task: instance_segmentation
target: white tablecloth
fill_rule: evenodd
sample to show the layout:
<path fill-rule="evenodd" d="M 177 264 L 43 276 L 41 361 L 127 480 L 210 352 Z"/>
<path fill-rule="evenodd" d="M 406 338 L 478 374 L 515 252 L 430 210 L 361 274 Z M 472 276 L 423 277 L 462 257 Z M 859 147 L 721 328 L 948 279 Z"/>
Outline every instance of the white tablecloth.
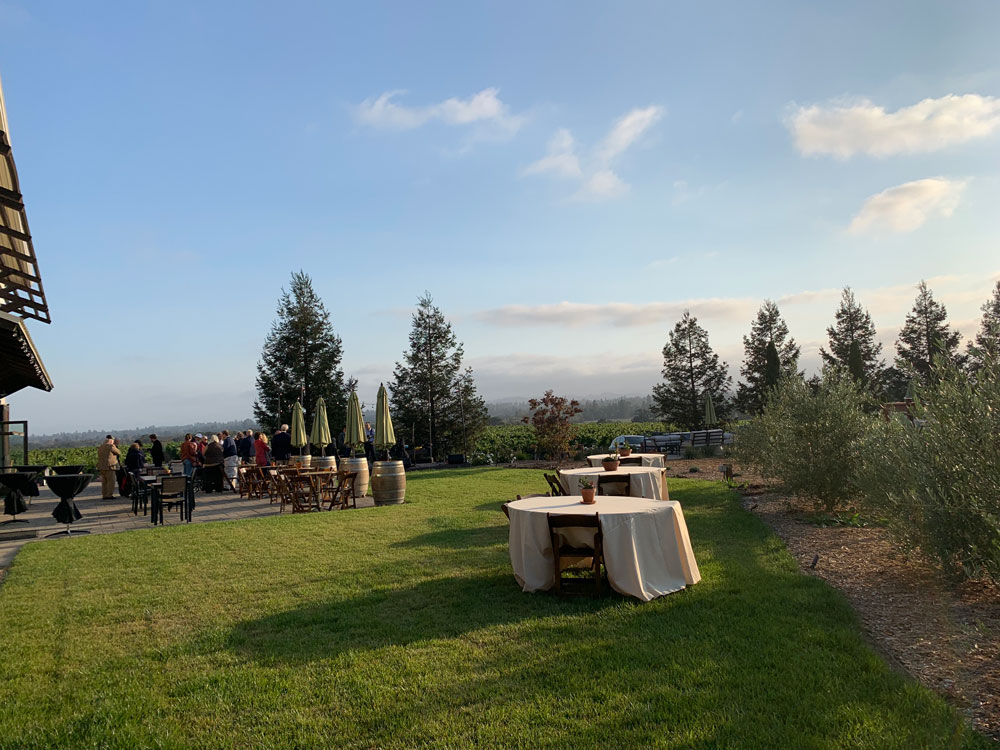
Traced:
<path fill-rule="evenodd" d="M 579 479 L 586 477 L 590 479 L 597 489 L 599 476 L 629 476 L 629 496 L 668 501 L 669 497 L 665 475 L 665 470 L 661 468 L 625 465 L 612 472 L 605 471 L 600 467 L 584 467 L 557 471 L 563 489 L 572 496 L 580 492 Z M 618 487 L 610 487 L 605 490 L 606 494 L 617 493 Z"/>
<path fill-rule="evenodd" d="M 665 467 L 663 455 L 658 453 L 638 453 L 632 452 L 628 458 L 640 457 L 641 461 L 640 465 L 644 467 L 657 467 L 661 468 Z M 603 459 L 610 455 L 606 453 L 604 454 L 588 455 L 588 463 L 593 467 L 600 467 Z"/>
<path fill-rule="evenodd" d="M 624 497 L 598 497 L 595 504 L 586 505 L 577 497 L 534 497 L 508 503 L 510 523 L 509 550 L 515 577 L 525 592 L 547 590 L 555 584 L 555 573 L 547 514 L 598 514 L 604 537 L 604 557 L 610 584 L 618 592 L 646 601 L 678 591 L 701 580 L 680 504 L 676 502 Z"/>

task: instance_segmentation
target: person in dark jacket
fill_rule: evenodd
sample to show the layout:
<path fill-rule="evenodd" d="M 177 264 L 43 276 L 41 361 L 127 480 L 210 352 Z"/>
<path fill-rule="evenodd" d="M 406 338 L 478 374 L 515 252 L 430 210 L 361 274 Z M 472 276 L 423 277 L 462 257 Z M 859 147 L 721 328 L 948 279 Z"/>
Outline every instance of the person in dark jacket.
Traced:
<path fill-rule="evenodd" d="M 254 454 L 254 450 L 253 446 L 254 440 L 251 430 L 248 430 L 243 433 L 243 437 L 238 441 L 238 455 L 243 463 L 252 463 L 252 458 Z"/>
<path fill-rule="evenodd" d="M 344 426 L 336 438 L 338 453 L 340 457 L 350 457 L 350 449 L 347 443 L 347 439 L 346 426 Z"/>
<path fill-rule="evenodd" d="M 145 455 L 142 449 L 142 444 L 140 440 L 132 443 L 127 452 L 125 462 L 125 466 L 128 471 L 133 474 L 138 474 L 145 468 Z"/>
<path fill-rule="evenodd" d="M 219 442 L 218 437 L 213 435 L 204 449 L 203 482 L 203 491 L 207 493 L 223 491 L 223 448 Z"/>
<path fill-rule="evenodd" d="M 151 441 L 151 450 L 150 454 L 153 465 L 157 468 L 161 468 L 164 461 L 164 451 L 162 443 L 158 438 L 156 434 L 151 434 L 149 437 Z"/>
<path fill-rule="evenodd" d="M 228 430 L 223 430 L 221 434 L 221 443 L 223 454 L 224 471 L 230 485 L 234 487 L 237 471 L 237 466 L 239 462 L 238 449 L 236 440 L 229 434 Z"/>
<path fill-rule="evenodd" d="M 275 433 L 271 442 L 271 448 L 272 458 L 275 463 L 286 463 L 289 459 L 291 452 L 291 438 L 288 429 L 288 425 L 283 424 L 278 432 Z"/>

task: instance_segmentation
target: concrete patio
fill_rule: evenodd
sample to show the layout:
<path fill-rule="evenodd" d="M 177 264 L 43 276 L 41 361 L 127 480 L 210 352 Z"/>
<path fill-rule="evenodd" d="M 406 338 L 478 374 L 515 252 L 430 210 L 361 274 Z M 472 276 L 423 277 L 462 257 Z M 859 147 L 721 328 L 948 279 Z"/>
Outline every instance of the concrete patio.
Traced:
<path fill-rule="evenodd" d="M 0 570 L 8 567 L 16 554 L 26 543 L 36 541 L 57 542 L 67 536 L 45 537 L 67 529 L 50 515 L 60 500 L 45 486 L 41 486 L 38 497 L 30 498 L 31 504 L 27 511 L 16 516 L 29 522 L 0 525 Z M 133 515 L 131 498 L 116 497 L 111 500 L 101 500 L 100 495 L 100 480 L 95 480 L 75 501 L 83 517 L 71 526 L 73 532 L 88 531 L 92 534 L 122 532 L 151 527 L 150 515 Z M 280 502 L 272 502 L 266 497 L 262 500 L 255 498 L 249 499 L 228 491 L 223 493 L 197 494 L 191 523 L 237 520 L 279 515 Z M 178 511 L 164 512 L 165 525 L 181 524 Z M 358 508 L 374 506 L 372 498 L 367 496 L 357 500 Z"/>

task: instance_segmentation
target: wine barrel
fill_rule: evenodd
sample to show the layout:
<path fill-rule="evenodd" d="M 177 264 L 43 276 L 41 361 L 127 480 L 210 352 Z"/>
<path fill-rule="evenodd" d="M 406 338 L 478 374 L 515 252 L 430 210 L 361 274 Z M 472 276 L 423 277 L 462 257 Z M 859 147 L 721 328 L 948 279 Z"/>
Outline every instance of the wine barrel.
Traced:
<path fill-rule="evenodd" d="M 293 466 L 298 466 L 302 468 L 309 468 L 311 465 L 312 458 L 309 454 L 301 455 L 292 454 L 290 457 L 290 464 Z"/>
<path fill-rule="evenodd" d="M 398 460 L 374 461 L 371 479 L 372 494 L 376 505 L 400 504 L 404 502 L 406 480 L 403 462 Z"/>
<path fill-rule="evenodd" d="M 367 460 L 364 456 L 353 458 L 342 458 L 340 462 L 340 469 L 352 472 L 357 472 L 358 476 L 355 480 L 355 496 L 358 498 L 364 497 L 367 493 L 369 482 L 369 469 Z"/>
<path fill-rule="evenodd" d="M 318 469 L 331 469 L 336 470 L 337 468 L 336 456 L 314 456 L 312 460 L 311 468 Z"/>

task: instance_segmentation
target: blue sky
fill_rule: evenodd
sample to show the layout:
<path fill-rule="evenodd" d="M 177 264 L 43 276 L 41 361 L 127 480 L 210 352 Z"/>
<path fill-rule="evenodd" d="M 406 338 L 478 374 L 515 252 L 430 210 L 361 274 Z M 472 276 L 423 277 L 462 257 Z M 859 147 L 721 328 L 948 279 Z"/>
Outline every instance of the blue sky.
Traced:
<path fill-rule="evenodd" d="M 61 2 L 0 0 L 0 62 L 14 152 L 54 323 L 29 327 L 56 386 L 52 392 L 23 391 L 9 400 L 38 432 L 245 417 L 251 413 L 256 363 L 283 284 L 296 269 L 310 273 L 345 344 L 345 371 L 361 379 L 360 396 L 369 402 L 404 350 L 414 300 L 427 289 L 452 322 L 487 398 L 539 395 L 546 387 L 574 396 L 647 392 L 657 379 L 666 335 L 685 307 L 693 311 L 735 373 L 743 356 L 740 339 L 763 298 L 777 300 L 811 370 L 843 286 L 849 283 L 872 312 L 888 350 L 923 277 L 964 333 L 971 333 L 1000 268 L 1000 57 L 995 43 L 998 3 L 603 3 L 371 3 Z"/>

